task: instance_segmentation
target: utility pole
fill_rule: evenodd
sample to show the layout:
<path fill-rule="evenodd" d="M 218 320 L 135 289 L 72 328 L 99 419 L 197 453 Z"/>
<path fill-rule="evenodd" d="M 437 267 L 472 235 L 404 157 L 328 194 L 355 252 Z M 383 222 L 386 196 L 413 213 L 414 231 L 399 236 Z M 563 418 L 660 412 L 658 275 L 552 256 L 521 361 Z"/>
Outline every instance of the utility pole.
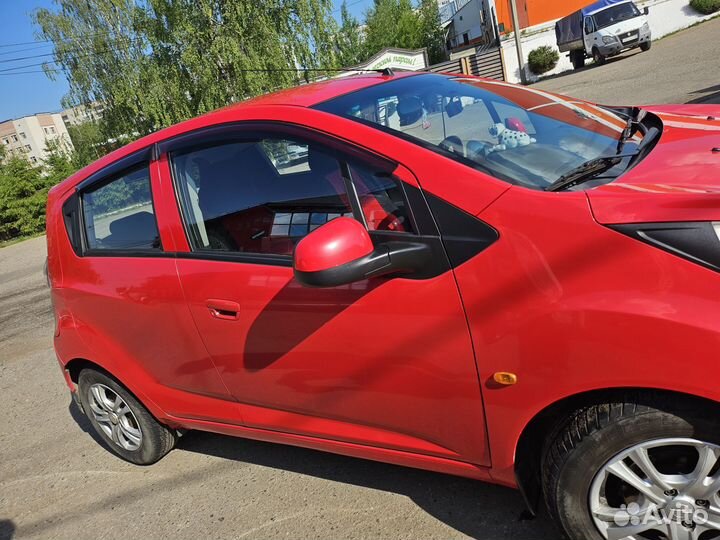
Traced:
<path fill-rule="evenodd" d="M 512 15 L 513 29 L 514 33 L 516 50 L 518 59 L 521 82 L 526 85 L 527 81 L 525 70 L 525 62 L 522 50 L 519 21 L 517 11 L 516 0 L 509 0 Z"/>

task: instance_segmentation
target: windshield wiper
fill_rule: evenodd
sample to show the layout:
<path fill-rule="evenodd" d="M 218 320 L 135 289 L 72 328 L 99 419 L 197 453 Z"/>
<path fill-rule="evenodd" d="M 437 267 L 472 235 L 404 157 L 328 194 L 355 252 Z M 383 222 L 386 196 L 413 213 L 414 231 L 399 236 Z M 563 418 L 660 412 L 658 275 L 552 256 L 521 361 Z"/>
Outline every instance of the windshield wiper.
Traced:
<path fill-rule="evenodd" d="M 660 134 L 660 130 L 655 127 L 650 127 L 641 141 L 633 152 L 625 153 L 618 153 L 614 155 L 600 156 L 585 162 L 579 166 L 564 174 L 545 188 L 545 191 L 557 191 L 573 187 L 592 179 L 609 170 L 619 163 L 625 158 L 631 158 L 630 164 L 639 157 Z"/>
<path fill-rule="evenodd" d="M 636 156 L 637 152 L 626 154 L 619 154 L 607 156 L 601 156 L 585 162 L 579 166 L 564 174 L 545 188 L 545 191 L 558 191 L 572 187 L 585 182 L 609 170 L 622 161 L 623 158 Z"/>
<path fill-rule="evenodd" d="M 634 106 L 627 115 L 627 123 L 625 128 L 622 132 L 618 141 L 616 153 L 620 154 L 622 151 L 626 142 L 633 137 L 638 130 L 642 128 L 642 122 L 647 114 L 647 111 Z"/>

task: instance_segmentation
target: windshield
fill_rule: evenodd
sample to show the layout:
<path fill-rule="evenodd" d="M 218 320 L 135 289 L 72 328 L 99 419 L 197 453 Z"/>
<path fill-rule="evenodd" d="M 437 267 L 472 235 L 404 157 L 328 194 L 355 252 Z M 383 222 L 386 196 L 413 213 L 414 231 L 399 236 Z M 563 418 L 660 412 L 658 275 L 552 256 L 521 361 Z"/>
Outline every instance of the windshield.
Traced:
<path fill-rule="evenodd" d="M 615 24 L 641 15 L 637 7 L 632 2 L 628 2 L 612 6 L 594 14 L 593 17 L 597 29 L 601 29 Z"/>
<path fill-rule="evenodd" d="M 569 101 L 549 93 L 502 82 L 432 74 L 425 74 L 400 78 L 341 96 L 315 106 L 319 109 L 372 125 L 455 159 L 505 181 L 536 189 L 543 189 L 565 174 L 591 159 L 610 154 L 614 155 L 627 121 L 605 109 L 581 101 Z M 628 164 L 624 160 L 605 175 L 619 175 Z M 637 144 L 637 137 L 626 143 L 627 151 Z"/>

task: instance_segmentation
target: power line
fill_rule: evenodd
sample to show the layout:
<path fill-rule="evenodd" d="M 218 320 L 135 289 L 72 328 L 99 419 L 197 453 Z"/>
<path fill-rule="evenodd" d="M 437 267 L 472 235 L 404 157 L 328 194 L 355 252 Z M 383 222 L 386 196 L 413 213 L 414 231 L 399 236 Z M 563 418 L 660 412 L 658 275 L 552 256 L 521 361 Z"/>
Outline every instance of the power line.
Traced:
<path fill-rule="evenodd" d="M 22 71 L 6 73 L 0 73 L 0 76 L 19 75 L 29 74 L 44 73 L 48 73 L 44 70 L 34 70 L 30 71 Z M 62 70 L 54 68 L 51 69 L 47 71 L 51 72 L 59 73 L 63 71 Z"/>
<path fill-rule="evenodd" d="M 348 8 L 352 6 L 366 1 L 367 0 L 355 0 L 355 1 L 348 3 L 346 7 L 348 7 Z M 342 4 L 341 6 L 332 10 L 332 14 L 333 13 L 341 11 L 342 7 Z"/>
<path fill-rule="evenodd" d="M 232 70 L 235 72 L 241 73 L 246 72 L 251 73 L 272 73 L 277 72 L 300 73 L 319 73 L 340 72 L 373 73 L 385 72 L 387 70 L 375 69 L 334 68 L 246 68 Z M 60 68 L 49 68 L 47 71 L 43 70 L 39 70 L 0 72 L 0 76 L 17 75 L 52 72 L 59 73 L 66 71 Z"/>
<path fill-rule="evenodd" d="M 38 45 L 40 46 L 23 48 L 11 51 L 8 51 L 0 52 L 0 56 L 3 56 L 12 54 L 16 54 L 21 52 L 38 50 L 46 47 L 50 47 L 54 45 L 50 43 L 47 44 L 40 44 Z"/>
<path fill-rule="evenodd" d="M 51 39 L 45 39 L 43 40 L 39 40 L 23 42 L 0 44 L 0 48 L 4 48 L 22 46 L 30 45 L 56 44 L 55 40 Z M 92 36 L 107 35 L 111 31 L 101 31 L 99 32 L 82 35 L 81 38 L 85 39 Z M 60 40 L 56 43 L 69 43 L 79 41 L 80 38 L 68 38 L 66 39 Z M 347 3 L 347 7 L 351 7 L 367 0 L 354 0 L 354 1 Z M 340 6 L 331 10 L 331 13 L 341 12 L 342 6 Z M 9 53 L 0 53 L 1 54 L 11 54 Z M 14 52 L 20 52 L 19 50 Z M 45 46 L 49 45 L 42 45 Z"/>
<path fill-rule="evenodd" d="M 106 35 L 112 33 L 108 29 L 103 31 L 93 32 L 82 35 L 76 38 L 69 38 L 61 39 L 56 42 L 55 40 L 51 39 L 38 40 L 27 42 L 12 43 L 0 44 L 0 48 L 12 47 L 30 45 L 37 44 L 35 45 L 48 44 L 69 43 L 89 38 L 97 36 Z"/>
<path fill-rule="evenodd" d="M 36 58 L 39 58 L 49 56 L 54 56 L 56 52 L 49 52 L 51 53 L 47 53 L 35 55 L 20 57 L 9 59 L 0 59 L 0 63 L 9 63 Z"/>

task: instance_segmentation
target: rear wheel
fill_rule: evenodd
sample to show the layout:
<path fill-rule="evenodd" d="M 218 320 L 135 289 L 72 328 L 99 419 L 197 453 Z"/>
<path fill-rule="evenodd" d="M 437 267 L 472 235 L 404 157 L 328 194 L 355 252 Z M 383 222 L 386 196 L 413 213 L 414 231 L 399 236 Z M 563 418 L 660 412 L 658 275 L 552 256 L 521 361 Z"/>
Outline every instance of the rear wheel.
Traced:
<path fill-rule="evenodd" d="M 596 65 L 604 65 L 606 62 L 606 57 L 602 54 L 600 52 L 598 48 L 594 48 L 593 51 L 593 59 Z"/>
<path fill-rule="evenodd" d="M 84 410 L 94 429 L 111 450 L 124 459 L 133 463 L 144 465 L 156 462 L 169 452 L 175 444 L 176 436 L 173 431 L 158 422 L 136 398 L 114 379 L 103 373 L 87 368 L 80 373 L 78 387 L 79 397 Z"/>
<path fill-rule="evenodd" d="M 585 64 L 585 55 L 584 51 L 577 50 L 570 53 L 570 59 L 575 70 L 582 68 Z"/>
<path fill-rule="evenodd" d="M 543 481 L 548 508 L 569 538 L 588 540 L 708 540 L 720 537 L 720 432 L 711 420 L 698 414 L 697 410 L 676 412 L 663 404 L 662 409 L 629 401 L 596 405 L 577 411 L 551 444 L 545 455 L 543 467 Z"/>
<path fill-rule="evenodd" d="M 640 46 L 641 51 L 645 52 L 650 50 L 651 48 L 651 41 L 646 41 L 648 42 L 641 43 Z"/>

